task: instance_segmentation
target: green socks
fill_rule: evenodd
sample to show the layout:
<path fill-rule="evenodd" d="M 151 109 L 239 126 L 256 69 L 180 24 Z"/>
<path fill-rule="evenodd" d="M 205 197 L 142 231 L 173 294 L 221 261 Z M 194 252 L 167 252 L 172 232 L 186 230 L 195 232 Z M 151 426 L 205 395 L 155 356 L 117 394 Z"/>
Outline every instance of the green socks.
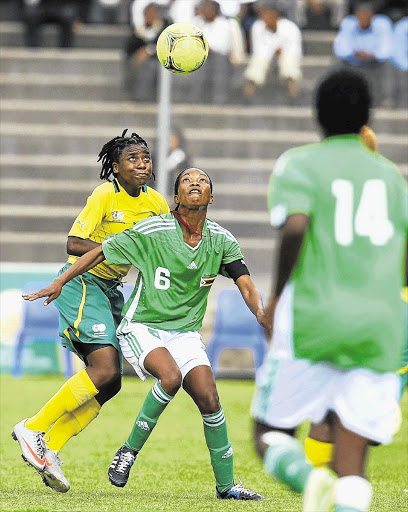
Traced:
<path fill-rule="evenodd" d="M 202 415 L 203 421 L 205 440 L 210 453 L 210 457 L 218 491 L 223 492 L 230 489 L 234 485 L 233 476 L 233 450 L 231 444 L 228 439 L 227 426 L 222 407 L 217 413 Z"/>
<path fill-rule="evenodd" d="M 293 490 L 300 493 L 304 492 L 305 486 L 310 473 L 314 467 L 307 461 L 302 445 L 296 439 L 284 433 L 274 431 L 264 434 L 265 441 L 269 446 L 265 454 L 264 461 L 264 465 L 267 472 L 283 483 L 287 485 Z"/>
<path fill-rule="evenodd" d="M 157 422 L 159 417 L 173 397 L 169 395 L 164 391 L 159 382 L 156 383 L 149 392 L 135 422 L 131 433 L 124 445 L 136 451 L 140 451 L 150 435 Z"/>

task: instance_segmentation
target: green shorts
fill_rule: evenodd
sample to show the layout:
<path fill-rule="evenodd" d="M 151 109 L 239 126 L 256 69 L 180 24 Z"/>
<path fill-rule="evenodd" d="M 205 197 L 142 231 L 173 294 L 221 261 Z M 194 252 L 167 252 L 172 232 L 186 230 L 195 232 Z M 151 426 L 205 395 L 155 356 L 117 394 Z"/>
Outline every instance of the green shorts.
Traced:
<path fill-rule="evenodd" d="M 54 302 L 60 313 L 59 333 L 62 339 L 62 345 L 76 354 L 87 364 L 86 358 L 88 354 L 107 345 L 113 345 L 121 354 L 118 340 L 116 336 L 116 330 L 122 318 L 121 314 L 124 303 L 122 292 L 118 288 L 119 282 L 114 280 L 105 280 L 88 272 L 74 278 L 63 286 L 61 294 Z M 59 271 L 59 275 L 72 265 L 67 264 Z"/>

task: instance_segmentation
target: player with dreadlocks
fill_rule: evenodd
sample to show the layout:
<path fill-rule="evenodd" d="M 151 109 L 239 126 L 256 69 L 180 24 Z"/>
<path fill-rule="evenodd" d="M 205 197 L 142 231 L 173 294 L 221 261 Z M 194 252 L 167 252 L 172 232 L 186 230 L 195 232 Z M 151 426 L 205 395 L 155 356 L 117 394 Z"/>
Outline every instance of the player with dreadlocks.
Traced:
<path fill-rule="evenodd" d="M 93 269 L 71 281 L 55 303 L 60 313 L 60 335 L 64 346 L 78 355 L 87 366 L 68 380 L 37 414 L 21 421 L 14 427 L 13 436 L 20 444 L 23 458 L 40 473 L 45 484 L 59 492 L 67 492 L 71 486 L 60 468 L 61 463 L 58 454 L 67 441 L 85 428 L 99 413 L 101 406 L 119 392 L 121 385 L 121 356 L 116 330 L 120 321 L 124 298 L 118 287 L 132 265 L 109 265 L 104 261 Z M 102 166 L 100 177 L 105 182 L 94 189 L 85 206 L 76 219 L 68 235 L 67 250 L 69 257 L 66 265 L 61 269 L 60 274 L 69 268 L 79 257 L 98 246 L 107 238 L 132 226 L 144 218 L 170 212 L 167 203 L 163 196 L 146 185 L 152 175 L 152 164 L 150 152 L 146 142 L 134 132 L 127 138 L 125 129 L 121 136 L 115 137 L 104 145 L 98 156 Z"/>

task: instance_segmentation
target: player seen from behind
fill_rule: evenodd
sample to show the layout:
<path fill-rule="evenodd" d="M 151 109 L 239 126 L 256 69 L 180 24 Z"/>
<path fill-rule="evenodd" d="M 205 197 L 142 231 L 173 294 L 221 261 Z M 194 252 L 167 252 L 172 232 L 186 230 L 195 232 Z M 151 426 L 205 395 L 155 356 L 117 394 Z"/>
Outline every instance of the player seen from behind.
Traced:
<path fill-rule="evenodd" d="M 385 444 L 391 442 L 400 393 L 400 382 L 396 372 L 401 366 L 406 333 L 405 310 L 400 295 L 408 271 L 405 267 L 408 227 L 408 198 L 407 185 L 398 170 L 390 161 L 365 147 L 358 134 L 369 118 L 370 96 L 366 81 L 356 72 L 345 70 L 331 73 L 319 85 L 316 98 L 317 117 L 325 138 L 322 142 L 289 150 L 279 158 L 270 181 L 268 200 L 272 224 L 282 228 L 277 281 L 266 310 L 269 326 L 273 326 L 272 348 L 259 376 L 252 408 L 256 446 L 269 473 L 299 492 L 305 492 L 304 511 L 326 512 L 334 505 L 335 512 L 368 512 L 373 489 L 365 476 L 367 445 L 372 442 Z M 317 424 L 327 420 L 335 446 L 331 462 L 336 477 L 328 469 L 314 469 L 307 461 L 302 447 L 292 436 L 296 427 L 306 418 Z"/>

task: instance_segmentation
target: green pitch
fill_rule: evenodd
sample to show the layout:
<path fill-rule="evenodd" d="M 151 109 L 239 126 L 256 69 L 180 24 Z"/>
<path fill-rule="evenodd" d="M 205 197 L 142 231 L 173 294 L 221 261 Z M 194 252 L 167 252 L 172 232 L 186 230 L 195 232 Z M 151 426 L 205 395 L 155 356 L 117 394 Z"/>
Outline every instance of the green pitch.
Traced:
<path fill-rule="evenodd" d="M 135 378 L 125 378 L 121 393 L 104 406 L 100 415 L 87 429 L 67 444 L 61 452 L 61 457 L 64 462 L 63 470 L 71 484 L 71 490 L 66 494 L 58 494 L 46 488 L 34 470 L 23 463 L 18 445 L 10 436 L 14 424 L 23 418 L 32 415 L 59 387 L 65 380 L 61 377 L 25 377 L 16 380 L 8 376 L 1 376 L 0 381 L 1 406 L 0 415 L 1 472 L 0 477 L 1 502 L 0 510 L 36 512 L 53 511 L 120 512 L 195 512 L 249 510 L 283 512 L 301 511 L 301 499 L 268 478 L 253 450 L 251 439 L 251 425 L 248 413 L 254 383 L 241 381 L 218 381 L 219 392 L 228 423 L 229 435 L 235 454 L 235 474 L 241 477 L 244 485 L 264 495 L 265 502 L 251 502 L 220 501 L 215 498 L 214 480 L 204 439 L 200 414 L 188 396 L 182 390 L 165 412 L 132 470 L 129 482 L 123 490 L 110 485 L 107 476 L 107 469 L 117 449 L 126 439 L 138 410 L 152 382 L 143 383 Z M 374 490 L 371 512 L 394 512 L 408 509 L 408 457 L 407 414 L 408 393 L 405 394 L 402 406 L 404 422 L 392 445 L 372 449 L 368 471 Z"/>

